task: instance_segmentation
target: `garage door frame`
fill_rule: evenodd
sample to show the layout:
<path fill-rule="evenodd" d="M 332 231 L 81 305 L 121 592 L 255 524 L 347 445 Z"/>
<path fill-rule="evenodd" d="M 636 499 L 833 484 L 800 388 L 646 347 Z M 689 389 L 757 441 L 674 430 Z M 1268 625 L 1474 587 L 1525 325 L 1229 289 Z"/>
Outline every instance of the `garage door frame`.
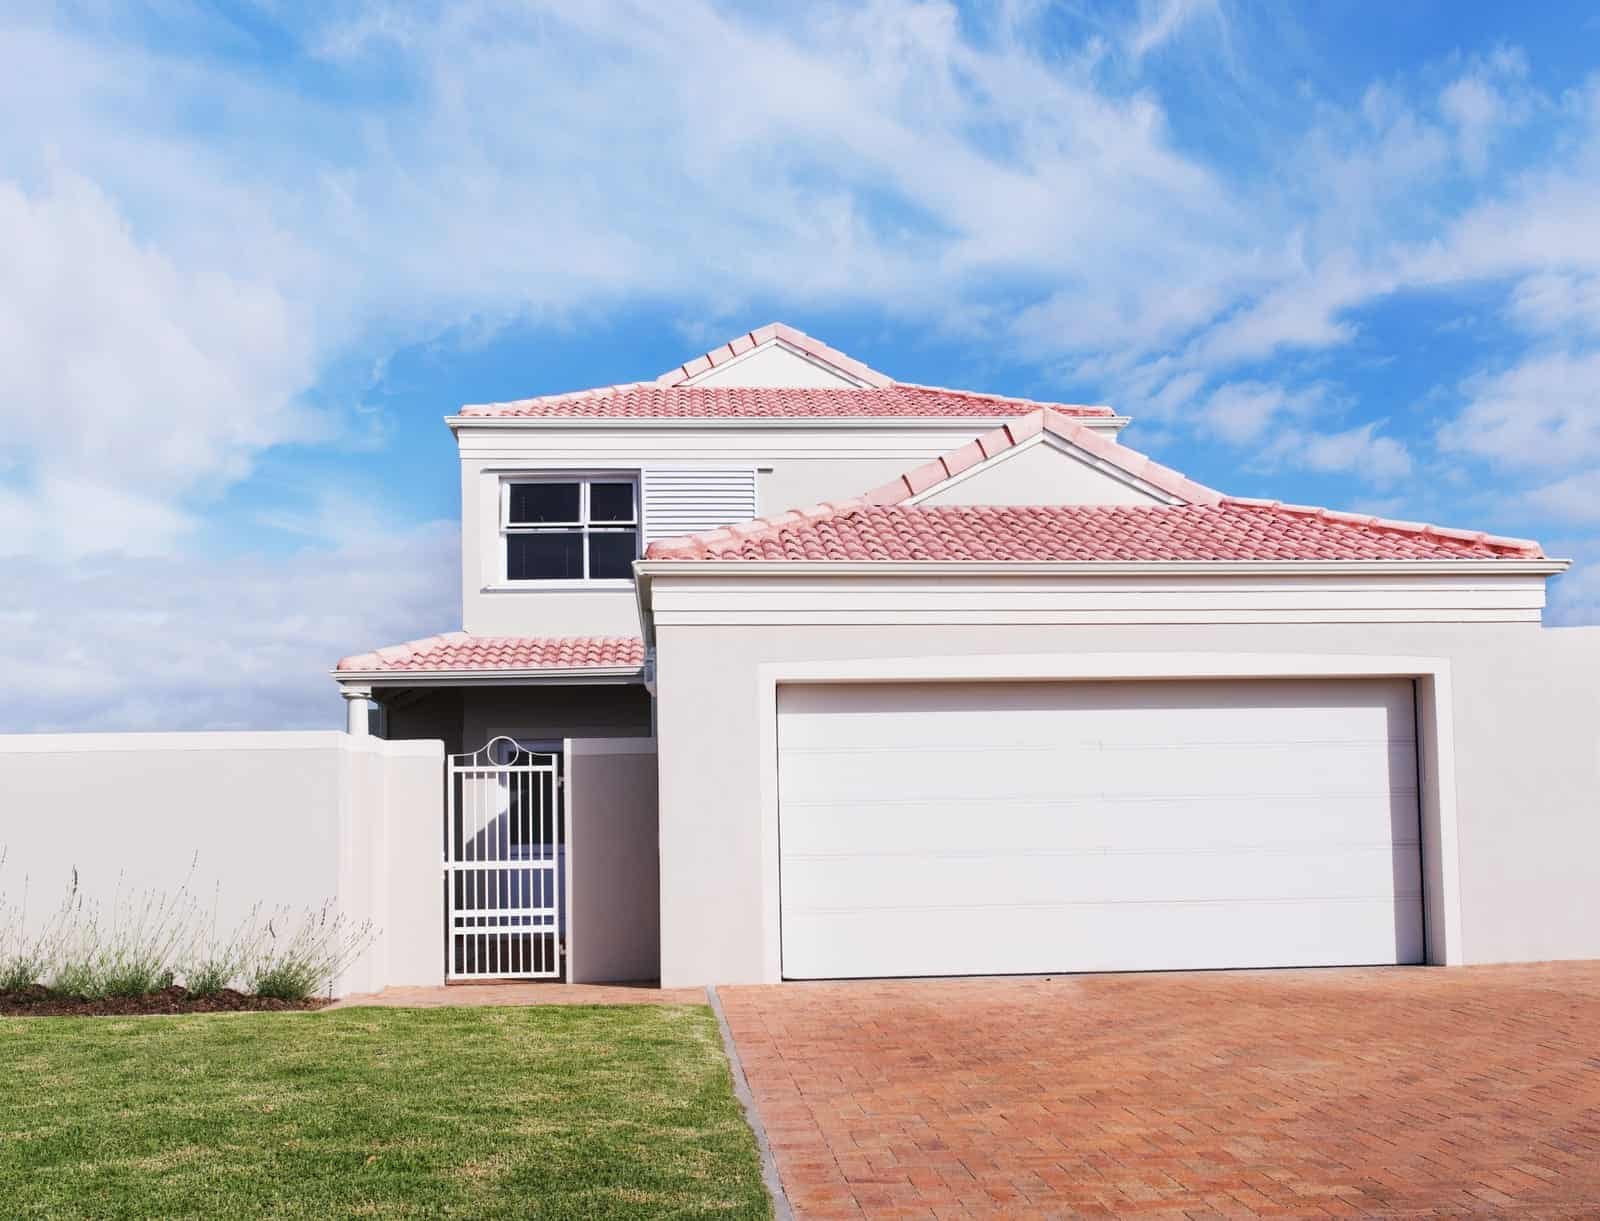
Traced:
<path fill-rule="evenodd" d="M 992 655 L 765 663 L 758 668 L 757 694 L 760 731 L 763 975 L 773 983 L 782 978 L 779 834 L 777 689 L 781 685 L 897 682 L 1168 681 L 1189 679 L 1406 678 L 1415 680 L 1426 963 L 1452 965 L 1463 962 L 1457 842 L 1450 665 L 1444 658 L 1354 655 L 1186 653 L 1085 653 Z"/>

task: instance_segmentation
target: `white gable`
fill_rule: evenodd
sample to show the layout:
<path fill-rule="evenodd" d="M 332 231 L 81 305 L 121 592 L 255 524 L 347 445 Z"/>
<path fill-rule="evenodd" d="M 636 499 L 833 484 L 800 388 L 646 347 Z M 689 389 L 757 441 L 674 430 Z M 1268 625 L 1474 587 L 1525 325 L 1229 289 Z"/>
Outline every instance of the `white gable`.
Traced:
<path fill-rule="evenodd" d="M 793 387 L 816 388 L 857 388 L 865 384 L 816 356 L 800 352 L 779 340 L 773 339 L 685 381 L 683 385 L 782 388 Z"/>
<path fill-rule="evenodd" d="M 913 498 L 909 503 L 932 506 L 969 505 L 1119 504 L 1124 505 L 1172 504 L 1175 499 L 1125 473 L 1111 468 L 1061 438 L 1040 434 L 930 489 L 925 495 Z"/>

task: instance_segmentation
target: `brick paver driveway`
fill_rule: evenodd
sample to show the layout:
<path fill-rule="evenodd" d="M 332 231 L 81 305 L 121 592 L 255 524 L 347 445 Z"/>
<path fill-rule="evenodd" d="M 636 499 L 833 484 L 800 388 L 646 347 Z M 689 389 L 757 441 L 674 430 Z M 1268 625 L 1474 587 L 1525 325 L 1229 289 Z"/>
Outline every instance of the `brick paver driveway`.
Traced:
<path fill-rule="evenodd" d="M 1014 1214 L 1339 1215 L 1411 1213 L 1600 1216 L 1600 963 L 1505 968 L 1340 970 L 787 985 L 719 990 L 791 1202 L 801 1216 Z"/>

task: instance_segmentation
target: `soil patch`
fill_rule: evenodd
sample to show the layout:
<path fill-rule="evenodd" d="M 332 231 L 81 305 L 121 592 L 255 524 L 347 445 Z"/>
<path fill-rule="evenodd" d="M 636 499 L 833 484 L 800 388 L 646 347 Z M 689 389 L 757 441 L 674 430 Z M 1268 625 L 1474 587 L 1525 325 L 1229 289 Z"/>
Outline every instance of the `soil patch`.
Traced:
<path fill-rule="evenodd" d="M 59 995 L 45 987 L 36 985 L 22 990 L 0 992 L 0 1016 L 113 1016 L 223 1012 L 313 1010 L 332 1003 L 326 998 L 292 1001 L 244 994 L 230 988 L 205 996 L 191 995 L 186 988 L 175 986 L 142 996 L 81 998 Z"/>

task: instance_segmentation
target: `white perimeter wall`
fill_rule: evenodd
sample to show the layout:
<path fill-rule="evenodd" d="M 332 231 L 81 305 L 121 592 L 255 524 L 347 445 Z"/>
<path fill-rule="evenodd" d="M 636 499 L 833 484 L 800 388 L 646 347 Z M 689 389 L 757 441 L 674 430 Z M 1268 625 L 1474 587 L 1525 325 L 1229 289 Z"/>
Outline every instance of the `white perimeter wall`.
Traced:
<path fill-rule="evenodd" d="M 1052 624 L 1028 623 L 812 625 L 793 621 L 769 626 L 680 622 L 710 615 L 683 610 L 658 631 L 662 960 L 664 985 L 758 982 L 774 979 L 776 919 L 775 827 L 764 826 L 762 765 L 764 716 L 759 672 L 762 664 L 844 659 L 927 658 L 1007 654 L 1153 653 L 1380 655 L 1441 658 L 1449 664 L 1452 696 L 1448 715 L 1453 734 L 1462 960 L 1476 963 L 1600 957 L 1600 629 L 1543 629 L 1536 623 L 1278 623 Z M 669 599 L 657 585 L 658 624 Z"/>
<path fill-rule="evenodd" d="M 75 868 L 83 894 L 109 907 L 118 889 L 174 891 L 186 881 L 204 907 L 215 903 L 219 928 L 231 931 L 253 906 L 314 908 L 331 899 L 353 921 L 371 919 L 381 933 L 370 951 L 335 984 L 340 994 L 399 984 L 442 983 L 443 903 L 440 869 L 443 787 L 443 744 L 431 741 L 391 742 L 330 732 L 30 735 L 0 737 L 0 892 L 16 903 L 26 880 L 31 922 L 51 911 L 65 894 Z"/>

